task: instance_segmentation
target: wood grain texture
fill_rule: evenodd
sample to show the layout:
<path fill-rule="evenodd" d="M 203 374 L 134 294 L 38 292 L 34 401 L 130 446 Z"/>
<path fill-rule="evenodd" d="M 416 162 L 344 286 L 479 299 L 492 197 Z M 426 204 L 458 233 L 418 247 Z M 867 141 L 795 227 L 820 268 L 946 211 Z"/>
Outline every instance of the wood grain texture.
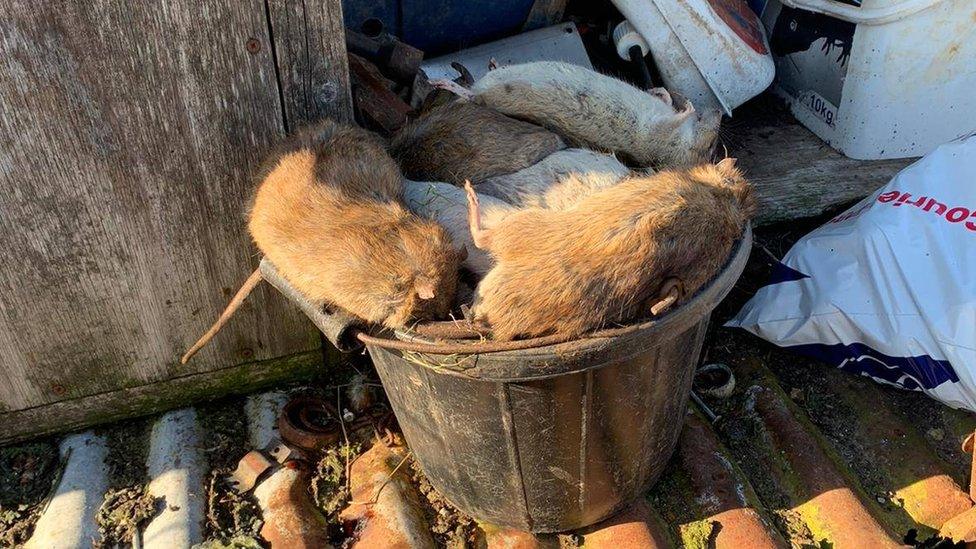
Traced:
<path fill-rule="evenodd" d="M 320 340 L 308 322 L 270 287 L 259 288 L 223 332 L 187 366 L 178 366 L 178 356 L 207 328 L 259 260 L 245 230 L 244 210 L 259 161 L 284 132 L 265 8 L 262 3 L 202 2 L 129 3 L 118 0 L 66 3 L 0 0 L 0 171 L 0 369 L 6 382 L 0 385 L 0 411 L 18 410 L 60 401 L 137 387 L 168 379 L 318 348 Z M 93 414 L 112 399 L 98 398 L 88 404 Z M 263 46 L 253 54 L 246 45 L 253 39 Z"/>
<path fill-rule="evenodd" d="M 259 363 L 249 363 L 211 371 L 172 378 L 154 384 L 125 389 L 63 401 L 34 408 L 0 414 L 0 445 L 24 440 L 35 436 L 68 431 L 159 412 L 181 406 L 189 402 L 212 399 L 217 395 L 243 395 L 285 382 L 312 378 L 321 372 L 322 354 L 317 350 Z"/>
<path fill-rule="evenodd" d="M 305 123 L 328 117 L 351 122 L 352 105 L 346 56 L 346 50 L 341 2 L 334 0 L 267 0 L 272 33 L 287 126 L 291 131 Z"/>
<path fill-rule="evenodd" d="M 776 222 L 819 215 L 833 208 L 862 198 L 888 182 L 895 174 L 915 159 L 870 161 L 854 160 L 843 156 L 794 120 L 789 114 L 783 113 L 732 132 L 736 146 L 730 147 L 730 155 L 738 158 L 738 164 L 755 187 L 759 198 L 759 210 L 754 225 L 759 226 Z"/>

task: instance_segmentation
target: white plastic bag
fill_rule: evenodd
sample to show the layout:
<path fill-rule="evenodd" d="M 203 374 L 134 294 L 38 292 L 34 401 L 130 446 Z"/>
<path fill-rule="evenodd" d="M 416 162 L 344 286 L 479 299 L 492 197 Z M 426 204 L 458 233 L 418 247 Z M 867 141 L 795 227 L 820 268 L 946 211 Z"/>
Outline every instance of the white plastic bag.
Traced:
<path fill-rule="evenodd" d="M 842 369 L 911 390 L 920 390 L 949 405 L 976 411 L 976 136 L 944 145 L 899 173 L 890 183 L 833 220 L 802 238 L 787 254 L 768 285 L 760 289 L 727 326 L 739 326 L 782 347 L 826 361 Z"/>

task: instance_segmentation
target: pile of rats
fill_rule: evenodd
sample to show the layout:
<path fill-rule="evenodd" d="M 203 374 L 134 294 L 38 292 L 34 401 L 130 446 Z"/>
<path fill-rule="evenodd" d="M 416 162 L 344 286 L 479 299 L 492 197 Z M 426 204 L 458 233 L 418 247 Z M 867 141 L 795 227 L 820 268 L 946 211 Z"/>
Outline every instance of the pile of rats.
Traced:
<path fill-rule="evenodd" d="M 558 62 L 537 62 L 494 68 L 468 88 L 451 81 L 435 81 L 433 86 L 454 93 L 454 99 L 427 109 L 387 141 L 358 127 L 327 120 L 294 133 L 267 160 L 249 211 L 249 230 L 256 245 L 284 279 L 311 301 L 343 310 L 371 324 L 406 330 L 420 322 L 463 317 L 477 330 L 498 342 L 555 335 L 570 339 L 589 332 L 658 316 L 690 298 L 722 268 L 757 207 L 753 192 L 732 158 L 710 163 L 721 120 L 719 111 L 698 112 L 688 100 L 661 88 L 644 91 L 625 82 L 582 67 Z M 255 270 L 217 322 L 183 357 L 184 363 L 216 334 L 262 278 Z"/>

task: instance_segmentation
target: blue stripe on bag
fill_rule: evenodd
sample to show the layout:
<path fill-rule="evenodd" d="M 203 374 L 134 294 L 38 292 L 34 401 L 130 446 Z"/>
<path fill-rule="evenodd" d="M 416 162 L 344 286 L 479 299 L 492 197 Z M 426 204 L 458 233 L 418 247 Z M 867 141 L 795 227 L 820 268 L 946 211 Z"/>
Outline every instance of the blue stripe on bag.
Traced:
<path fill-rule="evenodd" d="M 780 283 L 801 280 L 805 278 L 810 278 L 810 276 L 805 274 L 790 267 L 781 262 L 777 261 L 775 264 L 768 280 L 764 286 L 767 286 Z"/>
<path fill-rule="evenodd" d="M 897 385 L 909 390 L 932 389 L 946 382 L 958 383 L 959 378 L 948 361 L 935 359 L 926 355 L 911 357 L 894 357 L 886 355 L 864 344 L 853 343 L 848 345 L 840 344 L 810 344 L 791 346 L 785 348 L 800 354 L 819 359 L 834 365 L 845 371 L 870 377 Z"/>

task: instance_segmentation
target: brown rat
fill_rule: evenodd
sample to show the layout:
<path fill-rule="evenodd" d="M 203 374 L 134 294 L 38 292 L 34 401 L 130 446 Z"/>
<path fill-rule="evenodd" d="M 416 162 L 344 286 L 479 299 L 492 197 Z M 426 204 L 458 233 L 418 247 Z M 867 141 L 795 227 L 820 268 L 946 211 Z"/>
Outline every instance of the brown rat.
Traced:
<path fill-rule="evenodd" d="M 410 213 L 400 201 L 403 186 L 402 176 L 379 139 L 363 129 L 326 121 L 296 133 L 268 162 L 249 211 L 249 230 L 258 248 L 274 264 L 280 274 L 309 299 L 334 305 L 370 322 L 401 328 L 412 321 L 446 316 L 452 306 L 463 251 L 455 248 L 445 230 L 438 224 Z M 257 272 L 250 277 L 217 323 L 184 357 L 183 363 L 217 332 L 260 279 Z"/>
<path fill-rule="evenodd" d="M 752 190 L 730 158 L 716 164 L 628 179 L 589 196 L 566 210 L 528 208 L 511 214 L 490 229 L 481 228 L 477 198 L 468 184 L 473 243 L 490 251 L 497 263 L 477 287 L 473 310 L 476 321 L 489 325 L 495 338 L 501 340 L 556 334 L 574 336 L 617 323 L 624 323 L 659 313 L 696 291 L 719 271 L 756 207 Z"/>
<path fill-rule="evenodd" d="M 530 166 L 554 152 L 565 148 L 565 143 L 558 135 L 537 125 L 507 117 L 493 109 L 466 101 L 456 101 L 435 107 L 401 129 L 391 140 L 390 150 L 405 175 L 412 180 L 448 182 L 460 186 L 466 179 L 476 183 L 486 178 L 514 172 Z"/>

